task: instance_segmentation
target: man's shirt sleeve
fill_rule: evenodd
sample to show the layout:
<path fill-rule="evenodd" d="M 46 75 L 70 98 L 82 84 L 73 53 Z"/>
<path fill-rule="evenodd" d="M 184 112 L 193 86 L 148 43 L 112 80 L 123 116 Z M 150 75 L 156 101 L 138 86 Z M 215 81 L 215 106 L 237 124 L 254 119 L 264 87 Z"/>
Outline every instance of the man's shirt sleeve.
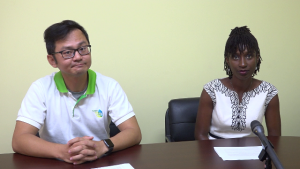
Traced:
<path fill-rule="evenodd" d="M 125 93 L 117 81 L 113 81 L 109 87 L 109 104 L 108 111 L 110 116 L 112 120 L 117 126 L 123 122 L 134 116 L 135 116 L 135 114 L 131 105 L 129 102 L 127 97 Z"/>
<path fill-rule="evenodd" d="M 39 129 L 42 128 L 40 127 L 44 124 L 44 120 L 46 115 L 46 113 L 45 96 L 42 84 L 38 81 L 35 81 L 30 87 L 22 102 L 20 110 L 19 109 L 17 120 L 20 121 L 27 123 Z"/>

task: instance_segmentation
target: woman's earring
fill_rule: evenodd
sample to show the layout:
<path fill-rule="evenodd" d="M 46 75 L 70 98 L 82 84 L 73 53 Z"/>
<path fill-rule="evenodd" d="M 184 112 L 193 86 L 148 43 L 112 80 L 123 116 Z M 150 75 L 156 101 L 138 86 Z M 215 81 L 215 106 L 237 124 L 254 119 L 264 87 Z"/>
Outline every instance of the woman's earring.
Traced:
<path fill-rule="evenodd" d="M 255 71 L 256 70 L 258 69 L 256 65 Z"/>
<path fill-rule="evenodd" d="M 231 69 L 229 67 L 227 70 L 228 75 L 229 74 L 231 73 Z"/>

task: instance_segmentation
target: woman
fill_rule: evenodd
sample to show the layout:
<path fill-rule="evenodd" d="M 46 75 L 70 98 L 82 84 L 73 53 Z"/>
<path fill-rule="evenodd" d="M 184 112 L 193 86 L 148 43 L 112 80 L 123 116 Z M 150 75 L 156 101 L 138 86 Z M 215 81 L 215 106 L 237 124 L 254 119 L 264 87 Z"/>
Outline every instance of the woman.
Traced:
<path fill-rule="evenodd" d="M 210 82 L 205 85 L 200 98 L 195 131 L 195 138 L 199 140 L 226 138 L 232 138 L 254 136 L 251 130 L 250 124 L 254 119 L 262 122 L 264 114 L 269 136 L 281 136 L 281 122 L 280 117 L 278 91 L 271 83 L 252 78 L 256 75 L 260 68 L 261 59 L 260 50 L 256 38 L 251 34 L 249 29 L 245 26 L 243 27 L 237 27 L 232 30 L 226 43 L 224 55 L 224 68 L 228 77 L 221 79 L 216 79 Z"/>

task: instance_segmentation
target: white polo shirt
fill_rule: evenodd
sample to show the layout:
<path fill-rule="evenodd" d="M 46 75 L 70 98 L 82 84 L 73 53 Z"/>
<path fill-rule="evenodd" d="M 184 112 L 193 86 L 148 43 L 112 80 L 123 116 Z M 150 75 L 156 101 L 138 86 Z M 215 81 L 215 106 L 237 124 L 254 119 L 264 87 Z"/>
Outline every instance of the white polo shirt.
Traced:
<path fill-rule="evenodd" d="M 25 122 L 39 129 L 39 133 L 41 138 L 50 142 L 65 144 L 70 140 L 76 137 L 90 136 L 94 136 L 94 140 L 98 141 L 109 138 L 109 124 L 111 120 L 118 126 L 120 124 L 135 115 L 125 93 L 120 86 L 114 79 L 104 76 L 89 69 L 88 72 L 89 80 L 86 93 L 77 100 L 73 96 L 67 89 L 62 76 L 61 72 L 53 73 L 34 82 L 30 87 L 25 97 L 22 102 L 20 110 L 19 109 L 17 120 Z"/>

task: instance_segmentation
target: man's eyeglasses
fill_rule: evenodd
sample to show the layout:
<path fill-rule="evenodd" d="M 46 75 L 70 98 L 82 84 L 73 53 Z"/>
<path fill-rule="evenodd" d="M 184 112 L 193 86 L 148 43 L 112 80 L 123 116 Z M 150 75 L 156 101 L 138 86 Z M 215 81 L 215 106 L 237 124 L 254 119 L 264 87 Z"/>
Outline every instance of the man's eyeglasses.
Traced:
<path fill-rule="evenodd" d="M 67 59 L 72 58 L 75 56 L 75 52 L 78 51 L 78 52 L 81 56 L 89 54 L 91 51 L 91 45 L 85 45 L 87 46 L 83 46 L 77 49 L 73 49 L 65 50 L 58 52 L 52 53 L 54 54 L 59 53 L 61 54 L 63 58 Z"/>

